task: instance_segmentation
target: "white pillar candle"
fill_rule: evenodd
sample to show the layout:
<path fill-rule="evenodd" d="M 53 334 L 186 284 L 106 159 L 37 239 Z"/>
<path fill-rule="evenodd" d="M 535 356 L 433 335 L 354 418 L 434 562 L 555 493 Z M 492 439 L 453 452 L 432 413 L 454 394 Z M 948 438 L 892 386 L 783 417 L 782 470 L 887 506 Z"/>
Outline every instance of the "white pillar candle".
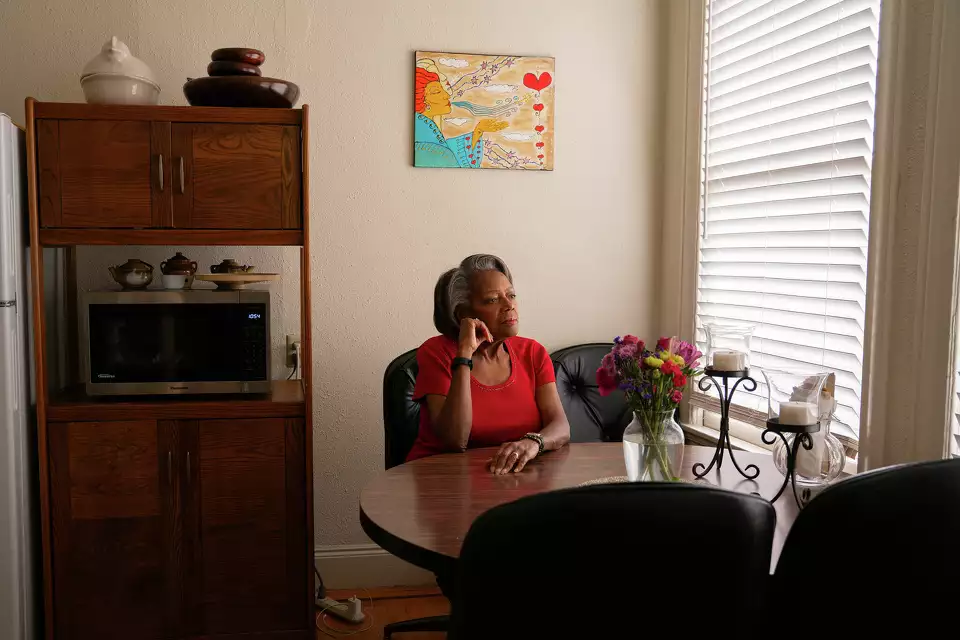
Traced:
<path fill-rule="evenodd" d="M 803 426 L 815 424 L 818 420 L 817 411 L 817 405 L 813 403 L 790 401 L 780 403 L 779 421 L 781 425 L 796 426 Z"/>
<path fill-rule="evenodd" d="M 746 368 L 746 354 L 739 351 L 718 351 L 713 354 L 712 368 L 719 371 L 740 371 Z"/>

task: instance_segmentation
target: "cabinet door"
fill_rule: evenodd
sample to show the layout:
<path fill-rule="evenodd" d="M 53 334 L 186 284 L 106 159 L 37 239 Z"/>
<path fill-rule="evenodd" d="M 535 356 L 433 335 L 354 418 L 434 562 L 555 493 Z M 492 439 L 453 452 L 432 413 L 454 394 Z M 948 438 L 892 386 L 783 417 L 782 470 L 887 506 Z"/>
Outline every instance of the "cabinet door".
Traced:
<path fill-rule="evenodd" d="M 295 126 L 231 124 L 174 124 L 172 128 L 174 165 L 174 225 L 179 228 L 249 229 L 292 229 L 300 227 L 301 165 L 299 128 Z"/>
<path fill-rule="evenodd" d="M 184 496 L 187 564 L 184 586 L 186 593 L 186 635 L 206 636 L 306 630 L 309 613 L 308 589 L 312 586 L 311 562 L 306 545 L 305 514 L 305 470 L 303 419 L 272 419 L 210 420 L 193 421 L 184 431 L 186 448 L 190 461 Z"/>
<path fill-rule="evenodd" d="M 171 424 L 148 421 L 55 423 L 49 427 L 49 443 L 52 531 L 53 601 L 54 636 L 59 639 L 88 638 L 128 640 L 172 638 L 179 635 L 173 607 L 177 598 L 175 570 L 170 561 L 174 538 L 175 452 Z"/>
<path fill-rule="evenodd" d="M 40 120 L 37 127 L 41 226 L 87 228 L 91 227 L 134 228 L 158 227 L 173 224 L 170 216 L 172 197 L 169 162 L 170 124 L 140 121 Z"/>

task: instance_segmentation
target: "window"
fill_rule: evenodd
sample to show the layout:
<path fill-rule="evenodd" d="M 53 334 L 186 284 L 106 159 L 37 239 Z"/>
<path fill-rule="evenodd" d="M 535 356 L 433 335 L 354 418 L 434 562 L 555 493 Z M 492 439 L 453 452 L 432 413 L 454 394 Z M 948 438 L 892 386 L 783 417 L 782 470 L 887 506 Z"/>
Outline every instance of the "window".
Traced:
<path fill-rule="evenodd" d="M 867 248 L 880 7 L 880 0 L 707 0 L 700 238 L 697 308 L 698 341 L 704 341 L 703 322 L 714 321 L 749 322 L 756 325 L 752 346 L 752 365 L 759 367 L 814 367 L 835 372 L 838 405 L 832 431 L 855 451 L 859 430 L 866 285 Z M 734 399 L 740 406 L 733 416 L 760 425 L 766 414 L 766 389 L 760 376 L 753 395 L 740 388 Z M 708 398 L 694 393 L 694 405 L 709 407 Z"/>

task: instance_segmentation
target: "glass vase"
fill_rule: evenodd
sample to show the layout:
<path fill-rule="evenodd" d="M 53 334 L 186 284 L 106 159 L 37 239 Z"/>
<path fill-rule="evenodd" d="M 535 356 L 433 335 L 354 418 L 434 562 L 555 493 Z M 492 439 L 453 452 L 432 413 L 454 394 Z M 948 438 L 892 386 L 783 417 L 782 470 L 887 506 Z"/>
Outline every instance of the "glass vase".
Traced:
<path fill-rule="evenodd" d="M 683 431 L 674 418 L 674 410 L 662 412 L 635 411 L 633 419 L 624 431 L 623 440 L 624 456 L 628 480 L 635 481 L 671 482 L 679 480 L 683 455 L 684 441 Z"/>
<path fill-rule="evenodd" d="M 768 398 L 768 419 L 777 419 L 781 424 L 792 425 L 819 423 L 819 430 L 809 435 L 813 446 L 809 450 L 801 444 L 798 448 L 795 469 L 796 484 L 809 486 L 825 484 L 837 478 L 844 469 L 845 453 L 842 445 L 837 438 L 830 433 L 831 419 L 837 405 L 834 395 L 834 375 L 829 372 L 763 369 Z M 785 442 L 778 438 L 772 452 L 774 463 L 779 472 L 786 475 L 788 452 L 798 435 L 788 434 Z M 789 414 L 791 419 L 784 418 Z"/>

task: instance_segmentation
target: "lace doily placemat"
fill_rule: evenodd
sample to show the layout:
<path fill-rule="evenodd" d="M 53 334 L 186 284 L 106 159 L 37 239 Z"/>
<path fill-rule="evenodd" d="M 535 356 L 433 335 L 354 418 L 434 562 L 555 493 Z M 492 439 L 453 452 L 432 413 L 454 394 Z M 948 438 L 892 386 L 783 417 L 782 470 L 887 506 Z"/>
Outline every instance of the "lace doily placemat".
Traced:
<path fill-rule="evenodd" d="M 628 476 L 614 476 L 598 478 L 581 483 L 577 486 L 582 487 L 596 485 L 607 484 L 624 483 L 629 482 Z"/>

